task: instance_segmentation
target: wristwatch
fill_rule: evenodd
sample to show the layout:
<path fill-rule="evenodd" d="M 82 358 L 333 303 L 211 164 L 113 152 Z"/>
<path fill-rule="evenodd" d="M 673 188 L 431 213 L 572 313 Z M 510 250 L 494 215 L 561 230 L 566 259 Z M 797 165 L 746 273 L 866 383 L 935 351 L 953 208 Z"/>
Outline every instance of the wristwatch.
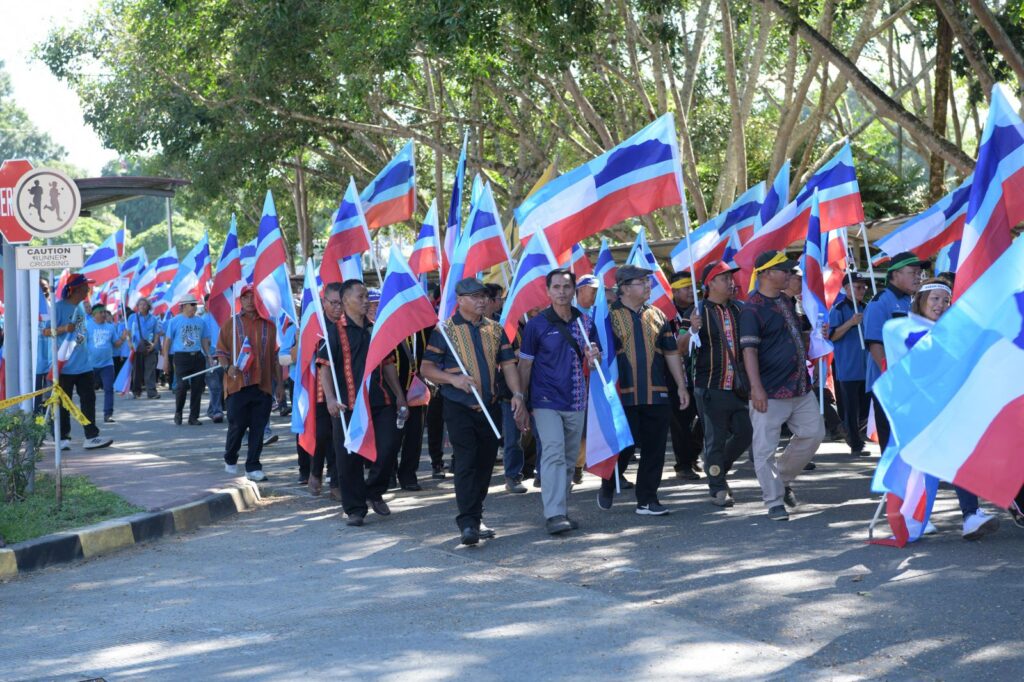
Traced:
<path fill-rule="evenodd" d="M 514 392 L 513 395 L 514 398 L 518 398 L 522 400 L 526 399 L 525 398 L 524 394 L 521 392 Z"/>

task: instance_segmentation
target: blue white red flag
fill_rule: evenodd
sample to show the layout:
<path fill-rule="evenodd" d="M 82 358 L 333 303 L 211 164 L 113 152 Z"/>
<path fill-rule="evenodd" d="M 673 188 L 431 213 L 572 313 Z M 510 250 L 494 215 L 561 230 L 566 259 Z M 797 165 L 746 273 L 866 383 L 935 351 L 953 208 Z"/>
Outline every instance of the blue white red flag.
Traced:
<path fill-rule="evenodd" d="M 96 287 L 116 279 L 120 274 L 120 268 L 118 258 L 115 232 L 105 240 L 90 256 L 79 271 L 94 281 Z"/>
<path fill-rule="evenodd" d="M 509 288 L 500 318 L 500 322 L 509 340 L 513 341 L 516 336 L 518 321 L 524 317 L 530 309 L 546 306 L 549 302 L 545 281 L 546 274 L 557 267 L 557 261 L 547 241 L 543 232 L 538 232 L 527 243 L 521 254 Z"/>
<path fill-rule="evenodd" d="M 958 269 L 953 292 L 955 302 L 1009 246 L 1012 240 L 1011 230 L 1024 220 L 1024 124 L 1007 98 L 1002 86 L 998 84 L 993 88 L 989 113 L 984 129 L 967 204 L 966 220 L 962 231 Z"/>
<path fill-rule="evenodd" d="M 818 189 L 819 195 L 821 233 L 864 222 L 864 213 L 851 148 L 847 142 L 840 151 L 814 174 L 797 196 L 796 201 L 802 211 L 809 211 L 814 191 Z"/>
<path fill-rule="evenodd" d="M 117 229 L 114 235 L 116 248 L 116 257 L 119 259 L 124 257 L 126 238 L 126 231 L 124 227 Z"/>
<path fill-rule="evenodd" d="M 159 319 L 170 318 L 172 314 L 169 295 L 170 289 L 169 283 L 163 283 L 156 287 L 152 294 L 149 298 L 151 305 L 152 314 Z"/>
<path fill-rule="evenodd" d="M 246 284 L 253 284 L 254 278 L 254 272 L 258 238 L 255 238 L 240 247 L 240 257 L 242 276 Z"/>
<path fill-rule="evenodd" d="M 616 264 L 609 248 L 607 239 L 602 237 L 601 244 L 596 263 L 595 274 L 598 279 L 603 282 L 606 288 L 611 288 L 615 286 L 616 282 L 615 278 L 617 269 Z"/>
<path fill-rule="evenodd" d="M 377 448 L 369 402 L 369 384 L 373 371 L 383 363 L 406 338 L 438 323 L 433 306 L 396 246 L 392 246 L 386 276 L 383 283 L 377 316 L 372 332 L 365 363 L 365 369 L 353 409 L 345 442 L 346 449 L 351 453 L 356 452 L 372 462 L 377 460 Z"/>
<path fill-rule="evenodd" d="M 113 390 L 124 397 L 131 389 L 131 381 L 134 362 L 135 350 L 131 349 L 127 358 L 118 373 L 113 384 Z"/>
<path fill-rule="evenodd" d="M 431 203 L 409 258 L 410 268 L 414 274 L 420 275 L 437 270 L 441 264 L 441 252 L 438 227 L 438 215 L 437 202 L 435 198 Z"/>
<path fill-rule="evenodd" d="M 873 260 L 876 265 L 902 252 L 912 252 L 920 258 L 928 259 L 943 247 L 960 238 L 966 218 L 968 203 L 974 175 L 967 177 L 957 188 L 928 209 L 909 220 L 897 229 L 876 241 L 874 245 L 882 251 Z"/>
<path fill-rule="evenodd" d="M 940 273 L 949 272 L 956 273 L 959 262 L 960 241 L 957 240 L 941 248 L 936 255 L 935 264 L 935 272 Z"/>
<path fill-rule="evenodd" d="M 742 245 L 734 259 L 737 266 L 741 268 L 738 278 L 742 289 L 749 291 L 757 281 L 751 277 L 756 257 L 767 250 L 782 250 L 794 242 L 806 236 L 810 206 L 804 211 L 795 200 L 783 208 L 769 223 L 763 226 L 749 241 Z"/>
<path fill-rule="evenodd" d="M 326 283 L 343 282 L 340 263 L 346 257 L 364 253 L 370 249 L 371 239 L 354 179 L 350 177 L 350 181 L 344 197 L 333 217 L 333 222 L 323 254 L 320 269 L 322 280 Z"/>
<path fill-rule="evenodd" d="M 773 219 L 789 202 L 790 168 L 791 164 L 788 159 L 779 170 L 772 184 L 767 190 L 760 209 L 760 219 L 758 229 Z"/>
<path fill-rule="evenodd" d="M 469 217 L 466 224 L 466 228 L 460 238 L 460 252 L 464 253 L 463 269 L 465 273 L 479 273 L 496 265 L 511 262 L 511 257 L 491 188 L 490 183 L 483 183 L 481 192 L 475 201 L 472 201 Z"/>
<path fill-rule="evenodd" d="M 833 345 L 824 337 L 824 328 L 828 315 L 828 309 L 825 303 L 824 281 L 823 274 L 825 263 L 820 226 L 818 194 L 812 195 L 811 210 L 802 261 L 802 288 L 801 301 L 803 309 L 811 325 L 808 359 L 815 360 L 833 352 Z"/>
<path fill-rule="evenodd" d="M 910 465 L 936 477 L 962 487 L 1005 508 L 1024 484 L 1024 433 L 1019 426 L 1024 422 L 1024 287 L 1024 240 L 1018 238 L 975 282 L 898 364 L 889 367 L 873 385 L 873 392 L 884 408 L 902 458 Z"/>
<path fill-rule="evenodd" d="M 678 314 L 673 301 L 672 290 L 670 285 L 647 242 L 645 234 L 645 228 L 641 227 L 626 263 L 653 271 L 651 292 L 647 303 L 661 310 L 669 320 L 675 318 Z"/>
<path fill-rule="evenodd" d="M 268 189 L 266 196 L 257 239 L 257 249 L 253 274 L 255 290 L 257 294 L 254 298 L 258 312 L 266 319 L 273 322 L 277 325 L 279 337 L 285 318 L 295 325 L 298 321 L 286 268 L 287 255 L 272 195 Z"/>
<path fill-rule="evenodd" d="M 450 265 L 454 257 L 461 231 L 462 221 L 462 197 L 464 186 L 466 159 L 468 140 L 468 132 L 465 132 L 455 175 L 449 207 L 449 214 L 444 237 L 444 247 L 442 255 L 442 262 L 441 285 L 447 280 Z"/>
<path fill-rule="evenodd" d="M 826 306 L 831 309 L 842 293 L 843 287 L 846 277 L 848 246 L 847 228 L 843 227 L 827 233 L 822 237 L 825 262 L 825 266 L 822 272 L 824 281 L 825 301 Z"/>
<path fill-rule="evenodd" d="M 906 463 L 901 457 L 896 443 L 891 437 L 885 445 L 871 485 L 872 492 L 886 494 L 886 515 L 893 532 L 893 538 L 873 540 L 873 544 L 878 544 L 901 547 L 920 538 L 923 534 L 931 513 L 939 481 Z M 934 323 L 920 316 L 912 315 L 893 319 L 886 322 L 883 328 L 883 339 L 887 366 L 894 366 L 905 356 L 914 345 L 930 331 Z"/>
<path fill-rule="evenodd" d="M 301 314 L 301 323 L 297 336 L 297 353 L 296 357 L 297 373 L 294 381 L 293 408 L 291 420 L 291 432 L 298 434 L 298 444 L 308 453 L 314 453 L 316 449 L 316 428 L 317 370 L 317 359 L 316 355 L 322 339 L 326 337 L 325 323 L 319 305 L 319 289 L 316 279 L 316 269 L 311 259 L 308 259 L 305 270 L 304 283 L 300 306 Z"/>
<path fill-rule="evenodd" d="M 120 277 L 130 283 L 136 277 L 143 272 L 148 265 L 148 258 L 144 248 L 140 248 L 123 261 L 120 266 Z"/>
<path fill-rule="evenodd" d="M 253 349 L 249 337 L 245 336 L 239 349 L 235 364 L 236 368 L 243 372 L 248 372 L 253 365 L 255 359 L 253 355 Z"/>
<path fill-rule="evenodd" d="M 172 310 L 186 295 L 193 295 L 200 301 L 206 292 L 206 284 L 210 279 L 210 252 L 208 236 L 205 232 L 201 238 L 183 259 L 171 282 L 167 298 Z"/>
<path fill-rule="evenodd" d="M 234 214 L 232 214 L 229 230 L 220 253 L 216 272 L 213 279 L 207 308 L 219 327 L 223 327 L 229 320 L 235 309 L 235 286 L 241 282 L 242 276 L 239 245 L 237 235 L 237 222 Z"/>
<path fill-rule="evenodd" d="M 545 231 L 553 253 L 564 253 L 574 244 L 628 218 L 646 214 L 662 207 L 685 204 L 673 114 L 667 113 L 625 141 L 598 157 L 548 182 L 527 198 L 514 212 L 520 229 L 520 239 L 525 242 L 538 232 Z"/>
<path fill-rule="evenodd" d="M 361 193 L 360 197 L 368 228 L 374 229 L 412 218 L 416 208 L 414 143 L 411 139 Z"/>
<path fill-rule="evenodd" d="M 71 357 L 77 346 L 77 342 L 75 339 L 75 334 L 67 334 L 63 341 L 58 346 L 56 360 L 57 367 L 59 372 L 63 374 L 63 368 L 66 363 Z"/>
<path fill-rule="evenodd" d="M 179 266 L 176 248 L 171 247 L 154 261 L 137 277 L 133 287 L 132 295 L 129 299 L 130 308 L 134 308 L 140 297 L 151 297 L 159 287 L 169 284 L 174 278 Z"/>
<path fill-rule="evenodd" d="M 607 383 L 603 383 L 597 371 L 590 374 L 589 396 L 587 409 L 586 466 L 589 471 L 605 479 L 610 479 L 615 473 L 617 457 L 620 452 L 634 443 L 616 387 L 617 377 L 616 344 L 610 321 L 609 309 L 603 281 L 599 278 L 599 286 L 594 307 L 594 322 L 599 344 L 602 350 L 601 363 L 603 375 Z"/>
<path fill-rule="evenodd" d="M 741 247 L 738 232 L 733 228 L 726 243 L 726 247 L 720 258 L 702 281 L 701 284 L 709 281 L 720 274 L 736 268 L 735 257 Z M 703 274 L 703 268 L 696 276 L 699 282 Z"/>
<path fill-rule="evenodd" d="M 580 244 L 574 244 L 571 251 L 571 255 L 566 267 L 571 270 L 577 279 L 581 276 L 594 273 L 593 267 L 583 248 Z"/>
<path fill-rule="evenodd" d="M 745 192 L 728 208 L 692 232 L 688 241 L 685 237 L 671 251 L 671 260 L 674 272 L 688 272 L 699 274 L 708 263 L 720 259 L 733 230 L 737 231 L 741 244 L 750 238 L 760 226 L 760 208 L 765 196 L 765 183 L 761 182 Z"/>

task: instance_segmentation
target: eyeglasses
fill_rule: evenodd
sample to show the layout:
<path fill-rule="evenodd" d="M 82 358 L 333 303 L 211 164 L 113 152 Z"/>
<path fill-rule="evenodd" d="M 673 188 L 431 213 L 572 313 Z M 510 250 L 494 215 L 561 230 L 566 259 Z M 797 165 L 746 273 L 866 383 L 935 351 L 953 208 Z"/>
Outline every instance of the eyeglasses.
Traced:
<path fill-rule="evenodd" d="M 325 304 L 332 306 L 341 306 L 343 301 L 339 298 L 335 299 L 328 299 L 324 299 Z"/>
<path fill-rule="evenodd" d="M 651 284 L 648 278 L 644 278 L 642 279 L 636 279 L 626 282 L 623 286 L 637 285 L 650 288 Z"/>
<path fill-rule="evenodd" d="M 479 292 L 471 294 L 464 294 L 461 296 L 466 296 L 476 301 L 489 300 L 493 300 L 486 293 Z"/>

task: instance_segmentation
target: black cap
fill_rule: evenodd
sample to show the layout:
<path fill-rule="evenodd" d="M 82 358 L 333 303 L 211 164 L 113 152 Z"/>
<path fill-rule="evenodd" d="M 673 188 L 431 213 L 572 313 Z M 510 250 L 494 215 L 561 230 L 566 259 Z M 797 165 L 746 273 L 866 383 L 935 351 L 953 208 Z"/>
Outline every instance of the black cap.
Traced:
<path fill-rule="evenodd" d="M 626 264 L 618 268 L 616 272 L 616 283 L 621 284 L 636 279 L 641 279 L 653 274 L 653 271 L 630 264 Z"/>
<path fill-rule="evenodd" d="M 859 273 L 854 273 L 849 276 L 850 281 L 851 279 L 853 284 L 870 284 L 870 278 L 866 276 Z"/>
<path fill-rule="evenodd" d="M 929 266 L 929 262 L 921 259 L 912 252 L 902 252 L 892 257 L 888 266 L 887 272 L 892 272 L 906 267 L 915 266 L 924 268 Z"/>
<path fill-rule="evenodd" d="M 455 289 L 457 295 L 470 295 L 478 293 L 487 293 L 487 288 L 479 279 L 472 277 L 466 278 L 458 282 Z"/>
<path fill-rule="evenodd" d="M 788 273 L 799 265 L 799 261 L 796 259 L 788 258 L 783 251 L 772 250 L 761 253 L 755 260 L 754 264 L 757 271 L 776 270 L 780 270 Z M 780 257 L 784 259 L 764 269 L 765 264 Z"/>

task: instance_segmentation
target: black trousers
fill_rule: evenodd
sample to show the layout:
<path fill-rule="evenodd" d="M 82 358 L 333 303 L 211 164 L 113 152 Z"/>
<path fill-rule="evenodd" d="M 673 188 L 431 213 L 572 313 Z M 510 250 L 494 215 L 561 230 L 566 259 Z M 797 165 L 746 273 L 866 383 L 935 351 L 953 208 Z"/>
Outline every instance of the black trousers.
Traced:
<path fill-rule="evenodd" d="M 338 419 L 332 419 L 332 435 L 335 458 L 335 466 L 344 512 L 349 515 L 365 515 L 368 510 L 367 500 L 380 501 L 387 490 L 400 443 L 396 423 L 397 412 L 394 404 L 371 409 L 378 458 L 370 465 L 368 473 L 364 473 L 367 460 L 357 453 L 351 453 L 345 448 L 343 429 Z M 351 412 L 345 412 L 347 423 L 351 418 Z"/>
<path fill-rule="evenodd" d="M 879 444 L 883 452 L 888 443 L 890 435 L 890 426 L 886 414 L 877 398 L 872 394 L 871 398 L 874 408 L 874 417 L 877 435 Z"/>
<path fill-rule="evenodd" d="M 431 397 L 426 413 L 426 419 L 428 451 L 432 466 L 439 467 L 443 465 L 443 453 L 444 431 L 445 424 L 443 411 L 444 401 L 439 391 L 436 391 Z"/>
<path fill-rule="evenodd" d="M 704 443 L 703 425 L 698 417 L 698 411 L 693 393 L 690 393 L 690 403 L 686 410 L 680 410 L 678 391 L 670 381 L 669 394 L 672 406 L 670 424 L 670 433 L 675 461 L 674 469 L 678 472 L 693 470 L 699 459 Z"/>
<path fill-rule="evenodd" d="M 400 456 L 397 468 L 397 476 L 400 486 L 418 483 L 417 475 L 422 449 L 424 423 L 429 404 L 428 406 L 409 407 L 409 415 L 404 428 L 400 433 L 401 443 Z"/>
<path fill-rule="evenodd" d="M 444 405 L 444 420 L 452 444 L 453 454 L 454 480 L 458 512 L 456 523 L 460 530 L 470 527 L 478 529 L 482 519 L 483 505 L 492 476 L 497 454 L 497 439 L 483 412 L 452 401 L 446 401 Z M 496 406 L 492 406 L 490 412 L 495 423 L 500 422 L 500 414 Z"/>
<path fill-rule="evenodd" d="M 332 487 L 337 487 L 337 481 L 334 475 L 334 466 L 332 418 L 326 408 L 326 403 L 317 403 L 316 408 L 316 448 L 314 453 L 309 453 L 298 444 L 298 436 L 296 436 L 296 444 L 298 459 L 298 465 L 301 479 L 307 479 L 311 474 L 319 479 L 323 478 L 325 462 L 332 479 Z"/>
<path fill-rule="evenodd" d="M 657 492 L 662 478 L 669 425 L 671 418 L 671 405 L 645 405 L 625 407 L 624 409 L 635 444 L 621 452 L 618 459 L 619 474 L 625 473 L 635 449 L 639 446 L 640 456 L 635 487 L 636 502 L 639 506 L 658 502 Z M 615 488 L 615 479 L 611 478 L 601 482 L 602 491 L 609 495 Z"/>
<path fill-rule="evenodd" d="M 740 456 L 750 447 L 752 438 L 752 428 L 748 410 L 748 403 L 742 400 L 731 390 L 696 388 L 695 393 L 697 406 L 704 425 L 704 452 L 705 472 L 708 476 L 709 492 L 713 496 L 720 491 L 729 489 L 726 476 Z"/>
<path fill-rule="evenodd" d="M 867 409 L 867 396 L 865 392 L 865 380 L 836 382 L 840 400 L 839 405 L 846 431 L 846 441 L 852 452 L 859 452 L 863 450 L 865 444 L 863 439 L 860 435 L 860 425 L 862 416 L 866 417 Z"/>
<path fill-rule="evenodd" d="M 148 353 L 143 350 L 143 346 L 149 345 L 143 342 L 137 350 L 134 356 L 134 364 L 132 378 L 132 392 L 137 397 L 141 396 L 143 389 L 147 392 L 147 397 L 153 397 L 157 395 L 156 386 L 156 375 L 157 353 L 155 349 Z"/>
<path fill-rule="evenodd" d="M 90 423 L 83 427 L 87 439 L 96 438 L 100 433 L 95 421 L 95 406 L 96 396 L 93 371 L 78 374 L 59 374 L 59 384 L 62 390 L 71 398 L 73 391 L 77 391 L 79 398 L 79 407 Z M 69 413 L 61 407 L 59 416 L 61 439 L 66 440 L 70 439 L 71 430 Z"/>
<path fill-rule="evenodd" d="M 179 377 L 175 391 L 175 414 L 182 415 L 187 395 L 191 392 L 189 399 L 189 420 L 195 420 L 199 418 L 202 396 L 205 389 L 205 375 L 201 374 L 185 381 L 180 378 L 199 372 L 207 368 L 206 356 L 200 352 L 185 353 L 179 352 L 173 354 L 172 361 L 175 373 Z"/>
<path fill-rule="evenodd" d="M 262 451 L 264 431 L 269 420 L 272 397 L 261 390 L 256 384 L 247 386 L 236 392 L 227 396 L 226 400 L 228 427 L 224 458 L 227 464 L 237 464 L 243 437 L 248 430 L 248 445 L 245 466 L 246 472 L 261 470 L 260 456 Z"/>

